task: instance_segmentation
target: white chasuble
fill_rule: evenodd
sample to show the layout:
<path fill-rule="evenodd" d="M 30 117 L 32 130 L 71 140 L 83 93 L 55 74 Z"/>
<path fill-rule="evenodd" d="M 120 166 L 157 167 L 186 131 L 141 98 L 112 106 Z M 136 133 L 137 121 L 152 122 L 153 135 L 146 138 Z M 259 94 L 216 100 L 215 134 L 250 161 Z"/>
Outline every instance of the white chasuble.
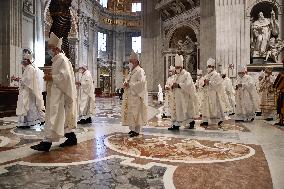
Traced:
<path fill-rule="evenodd" d="M 196 90 L 191 76 L 190 73 L 183 69 L 180 74 L 176 74 L 176 77 L 174 83 L 176 83 L 181 87 L 173 89 L 174 101 L 175 105 L 176 117 L 172 117 L 172 121 L 176 121 L 181 122 L 188 120 L 191 120 L 197 116 L 198 112 L 198 102 L 196 94 Z"/>
<path fill-rule="evenodd" d="M 77 126 L 77 103 L 76 105 L 77 97 L 77 93 L 75 83 L 75 79 L 73 69 L 71 64 L 67 57 L 62 53 L 60 53 L 52 58 L 52 81 L 47 83 L 47 119 L 46 128 L 48 132 L 47 138 L 54 138 L 64 136 L 64 132 L 65 132 L 69 129 L 75 129 Z"/>
<path fill-rule="evenodd" d="M 147 82 L 145 73 L 143 69 L 139 66 L 136 66 L 131 72 L 129 76 L 130 77 L 125 80 L 129 83 L 129 87 L 125 89 L 124 96 L 123 94 L 122 111 L 122 125 L 125 126 L 134 126 L 134 127 L 147 125 L 147 113 L 148 101 Z"/>
<path fill-rule="evenodd" d="M 95 90 L 92 76 L 89 70 L 86 70 L 82 75 L 81 79 L 80 80 L 81 85 L 79 89 L 80 91 L 79 102 L 79 114 L 80 118 L 82 116 L 87 118 L 93 115 L 95 115 Z"/>
<path fill-rule="evenodd" d="M 217 123 L 215 122 L 220 121 L 224 120 L 225 116 L 225 112 L 229 111 L 228 110 L 228 104 L 229 104 L 227 96 L 226 97 L 225 92 L 222 81 L 223 82 L 222 78 L 219 73 L 216 72 L 216 70 L 214 70 L 203 77 L 205 79 L 209 81 L 209 85 L 205 85 L 203 89 L 203 99 L 201 104 L 202 114 L 202 118 L 204 122 L 208 122 Z"/>
<path fill-rule="evenodd" d="M 25 67 L 22 77 L 20 81 L 18 98 L 16 111 L 16 115 L 19 116 L 19 126 L 30 126 L 44 121 L 45 116 L 42 110 L 46 109 L 44 107 L 44 103 L 42 95 L 40 89 L 37 77 L 37 72 L 35 68 L 32 64 L 30 64 Z"/>
<path fill-rule="evenodd" d="M 259 97 L 252 77 L 248 75 L 244 75 L 243 77 L 239 77 L 236 82 L 236 86 L 237 85 L 241 84 L 242 86 L 241 87 L 237 87 L 236 94 L 236 119 L 238 120 L 242 120 L 246 121 L 250 120 L 255 117 L 255 113 L 257 110 L 259 106 Z"/>
<path fill-rule="evenodd" d="M 173 75 L 169 77 L 166 82 L 165 89 L 166 87 L 165 93 L 165 97 L 164 108 L 165 114 L 166 116 L 170 116 L 174 118 L 174 119 L 176 118 L 175 105 L 174 99 L 173 92 L 171 88 L 175 80 L 176 75 Z"/>

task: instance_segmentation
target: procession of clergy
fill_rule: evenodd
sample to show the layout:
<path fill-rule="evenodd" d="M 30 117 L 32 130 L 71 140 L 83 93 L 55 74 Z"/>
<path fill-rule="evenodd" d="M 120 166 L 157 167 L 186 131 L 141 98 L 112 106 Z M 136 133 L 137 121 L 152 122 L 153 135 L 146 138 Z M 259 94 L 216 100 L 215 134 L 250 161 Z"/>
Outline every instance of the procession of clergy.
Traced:
<path fill-rule="evenodd" d="M 252 77 L 247 74 L 246 67 L 243 66 L 238 69 L 238 78 L 234 87 L 231 81 L 227 76 L 227 69 L 220 74 L 216 70 L 216 64 L 214 59 L 209 58 L 207 62 L 207 73 L 203 76 L 201 70 L 198 70 L 196 83 L 194 83 L 190 73 L 183 69 L 183 57 L 179 55 L 175 55 L 175 67 L 171 66 L 169 70 L 169 75 L 165 87 L 165 97 L 163 117 L 170 117 L 172 121 L 172 125 L 168 130 L 178 130 L 182 125 L 189 129 L 195 129 L 195 120 L 201 117 L 203 122 L 199 125 L 205 128 L 213 124 L 222 125 L 223 121 L 234 115 L 235 121 L 252 122 L 256 115 L 262 114 L 264 118 L 269 121 L 274 119 L 276 114 L 274 103 L 273 83 L 275 78 L 272 74 L 272 69 L 267 69 L 259 75 L 259 82 L 255 82 Z M 19 94 L 16 113 L 19 118 L 18 128 L 29 128 L 34 125 L 45 123 L 44 129 L 45 133 L 45 137 L 43 141 L 38 144 L 30 147 L 39 151 L 49 151 L 53 142 L 58 142 L 63 136 L 68 139 L 58 146 L 63 147 L 72 146 L 77 144 L 77 138 L 74 132 L 78 124 L 92 123 L 91 117 L 95 115 L 95 97 L 93 80 L 91 75 L 86 66 L 79 67 L 80 77 L 79 81 L 75 81 L 75 76 L 72 65 L 61 49 L 62 39 L 51 33 L 48 43 L 49 54 L 52 58 L 52 67 L 50 71 L 45 71 L 44 79 L 46 83 L 46 89 L 47 95 L 45 108 L 42 96 L 39 89 L 39 83 L 37 77 L 37 70 L 33 63 L 31 54 L 25 54 L 22 63 L 24 70 L 22 78 L 13 78 L 13 80 L 19 82 Z M 148 102 L 147 81 L 145 73 L 140 64 L 138 55 L 133 50 L 129 59 L 130 73 L 123 83 L 124 93 L 121 113 L 123 126 L 129 126 L 129 137 L 138 137 L 141 130 L 141 127 L 147 125 L 147 112 Z M 163 96 L 162 88 L 160 85 L 159 99 Z"/>

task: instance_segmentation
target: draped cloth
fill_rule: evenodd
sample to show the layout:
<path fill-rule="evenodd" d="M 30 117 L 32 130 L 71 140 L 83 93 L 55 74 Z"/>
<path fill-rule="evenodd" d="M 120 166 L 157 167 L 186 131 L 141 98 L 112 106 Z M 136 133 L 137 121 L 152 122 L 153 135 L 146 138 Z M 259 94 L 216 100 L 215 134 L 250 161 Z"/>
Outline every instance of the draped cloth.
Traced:
<path fill-rule="evenodd" d="M 259 106 L 259 97 L 252 77 L 248 75 L 244 75 L 243 77 L 239 77 L 236 82 L 236 85 L 241 84 L 242 86 L 243 87 L 238 87 L 236 91 L 236 118 L 237 120 L 241 120 L 248 121 L 255 117 L 255 113 L 257 110 Z"/>
<path fill-rule="evenodd" d="M 95 115 L 95 90 L 92 76 L 89 70 L 86 70 L 82 75 L 81 79 L 80 80 L 81 85 L 79 89 L 80 90 L 79 101 L 79 117 L 85 119 L 87 118 Z"/>
<path fill-rule="evenodd" d="M 181 87 L 173 89 L 174 102 L 175 106 L 175 116 L 172 116 L 172 121 L 176 126 L 180 126 L 179 124 L 182 122 L 187 121 L 191 121 L 195 118 L 197 117 L 198 111 L 198 103 L 195 86 L 191 76 L 190 73 L 183 69 L 180 74 L 176 74 L 175 78 L 174 83 L 176 83 Z"/>
<path fill-rule="evenodd" d="M 215 123 L 219 121 L 223 121 L 225 118 L 225 114 L 228 110 L 228 106 L 229 102 L 227 97 L 225 93 L 225 90 L 223 85 L 223 81 L 219 73 L 215 70 L 212 71 L 204 76 L 204 79 L 209 80 L 209 85 L 204 86 L 203 89 L 203 97 L 201 105 L 202 114 L 202 118 L 203 122 L 210 122 Z"/>
<path fill-rule="evenodd" d="M 77 93 L 75 83 L 75 79 L 73 69 L 71 64 L 67 57 L 62 53 L 60 53 L 52 58 L 52 81 L 47 82 L 47 93 L 46 116 L 46 138 L 51 141 L 58 141 L 64 134 L 69 132 L 77 127 Z"/>
<path fill-rule="evenodd" d="M 43 97 L 41 93 L 37 77 L 37 71 L 35 67 L 31 64 L 30 64 L 25 67 L 22 77 L 20 81 L 19 90 L 18 100 L 17 102 L 16 115 L 18 116 L 19 120 L 19 126 L 31 126 L 39 123 L 44 121 L 44 119 L 45 115 L 43 111 L 45 108 L 44 109 L 44 104 Z"/>
<path fill-rule="evenodd" d="M 136 66 L 131 72 L 129 76 L 126 80 L 125 82 L 129 83 L 129 87 L 125 89 L 125 91 L 123 95 L 122 110 L 122 125 L 125 126 L 129 126 L 130 130 L 134 131 L 138 133 L 140 132 L 141 126 L 143 126 L 147 125 L 147 111 L 148 101 L 147 82 L 145 73 L 143 69 L 139 66 Z"/>

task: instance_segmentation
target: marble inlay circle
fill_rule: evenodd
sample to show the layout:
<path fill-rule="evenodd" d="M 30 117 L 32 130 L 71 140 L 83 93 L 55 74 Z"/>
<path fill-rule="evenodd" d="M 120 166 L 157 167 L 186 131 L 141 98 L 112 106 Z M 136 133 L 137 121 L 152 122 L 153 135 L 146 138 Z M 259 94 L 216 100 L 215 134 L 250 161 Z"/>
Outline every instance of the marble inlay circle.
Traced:
<path fill-rule="evenodd" d="M 233 161 L 244 159 L 248 158 L 255 154 L 255 150 L 252 148 L 243 144 L 240 144 L 228 142 L 209 141 L 194 139 L 185 138 L 163 137 L 159 137 L 147 135 L 140 135 L 140 137 L 134 138 L 130 138 L 125 134 L 115 134 L 105 138 L 104 142 L 107 147 L 117 152 L 130 156 L 154 160 L 175 162 L 190 163 L 211 163 Z"/>

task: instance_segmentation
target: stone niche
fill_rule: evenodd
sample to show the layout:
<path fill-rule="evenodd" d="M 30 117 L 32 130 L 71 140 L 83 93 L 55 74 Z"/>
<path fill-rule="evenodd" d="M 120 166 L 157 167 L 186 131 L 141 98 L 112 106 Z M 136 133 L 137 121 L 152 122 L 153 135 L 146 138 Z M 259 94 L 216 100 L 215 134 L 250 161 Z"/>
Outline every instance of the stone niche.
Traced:
<path fill-rule="evenodd" d="M 273 64 L 280 63 L 282 59 L 281 54 L 281 50 L 282 52 L 284 46 L 283 37 L 283 32 L 281 31 L 281 27 L 282 11 L 281 7 L 277 1 L 259 1 L 252 4 L 249 14 L 250 18 L 250 55 L 252 64 Z"/>

